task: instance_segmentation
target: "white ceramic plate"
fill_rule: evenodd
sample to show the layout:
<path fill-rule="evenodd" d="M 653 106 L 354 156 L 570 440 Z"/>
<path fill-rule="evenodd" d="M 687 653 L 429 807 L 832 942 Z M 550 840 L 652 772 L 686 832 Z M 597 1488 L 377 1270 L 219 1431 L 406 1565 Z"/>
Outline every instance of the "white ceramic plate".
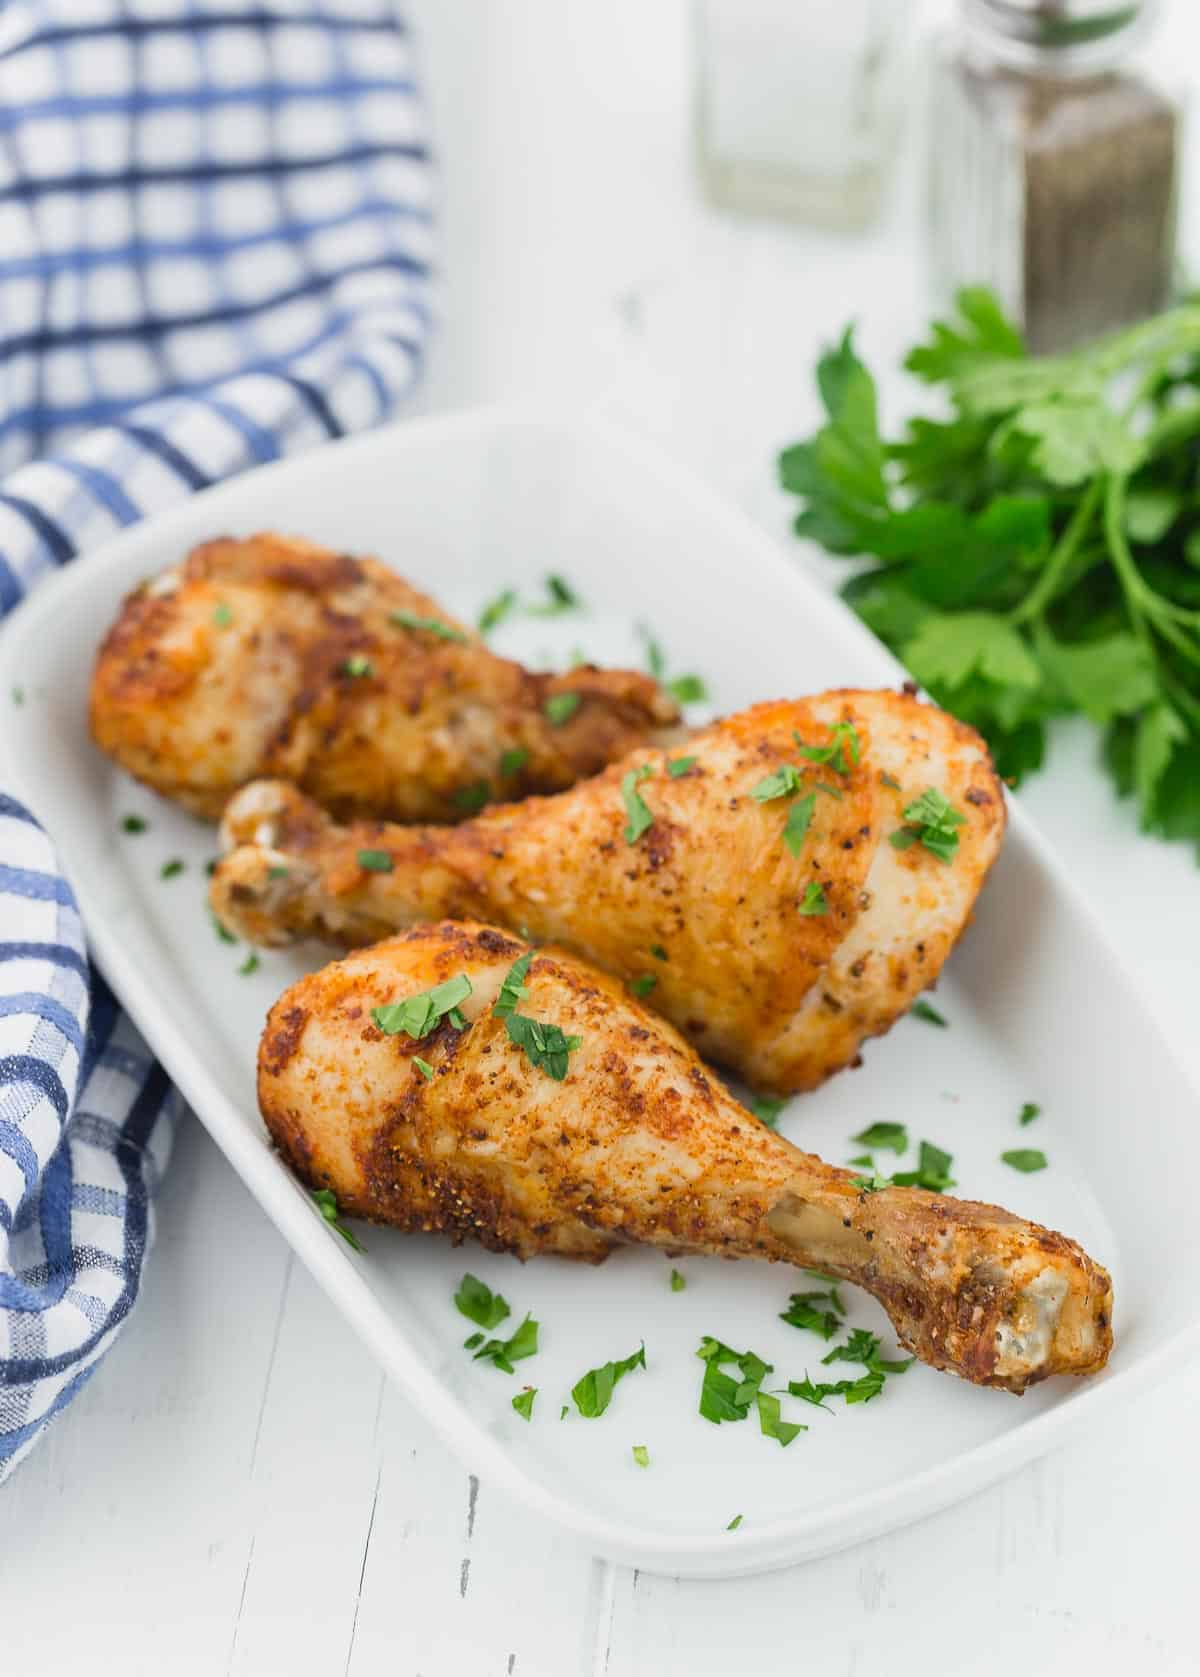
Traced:
<path fill-rule="evenodd" d="M 429 1239 L 365 1229 L 366 1256 L 352 1254 L 273 1155 L 256 1111 L 252 1067 L 262 1016 L 282 988 L 326 951 L 266 955 L 252 976 L 237 974 L 246 952 L 217 939 L 203 899 L 214 834 L 118 775 L 88 744 L 84 704 L 95 646 L 126 590 L 207 536 L 273 527 L 386 559 L 452 609 L 470 615 L 503 586 L 536 596 L 551 569 L 568 577 L 590 609 L 555 620 L 514 617 L 493 638 L 498 650 L 565 663 L 576 645 L 600 662 L 642 659 L 635 622 L 651 626 L 676 673 L 697 670 L 709 683 L 714 711 L 840 685 L 894 683 L 899 668 L 844 608 L 818 591 L 762 532 L 684 473 L 608 430 L 515 411 L 406 424 L 249 474 L 127 534 L 41 588 L 0 637 L 0 769 L 58 839 L 102 967 L 194 1108 L 265 1209 L 412 1400 L 471 1465 L 607 1555 L 653 1570 L 715 1576 L 766 1569 L 877 1534 L 952 1502 L 1056 1443 L 1119 1393 L 1124 1401 L 1200 1337 L 1200 1243 L 1193 1239 L 1194 1183 L 1180 1165 L 1196 1120 L 1196 1101 L 1096 923 L 1019 809 L 975 924 L 937 993 L 948 1031 L 911 1019 L 867 1049 L 864 1067 L 791 1104 L 782 1131 L 837 1162 L 860 1150 L 848 1138 L 875 1119 L 900 1120 L 953 1153 L 960 1189 L 1067 1231 L 1114 1271 L 1118 1343 L 1109 1371 L 1088 1383 L 1052 1382 L 1018 1401 L 914 1366 L 870 1405 L 824 1413 L 785 1399 L 784 1414 L 811 1427 L 785 1451 L 748 1423 L 715 1427 L 698 1416 L 699 1338 L 708 1333 L 774 1362 L 779 1384 L 817 1368 L 826 1346 L 778 1319 L 800 1277 L 778 1266 L 684 1260 L 685 1292 L 668 1289 L 669 1261 L 651 1252 L 622 1251 L 597 1270 L 547 1260 L 525 1265 Z M 541 1322 L 542 1351 L 512 1378 L 470 1360 L 451 1294 L 468 1267 Z M 632 1352 L 644 1339 L 650 1368 L 627 1377 L 603 1418 L 559 1417 L 572 1385 L 586 1369 Z M 998 1162 L 1005 1148 L 1040 1146 L 1051 1168 L 1025 1177 Z M 873 1302 L 855 1297 L 849 1321 L 891 1335 Z M 539 1389 L 531 1424 L 514 1414 L 509 1400 L 526 1380 Z M 1022 1131 L 1016 1118 L 1023 1101 L 1039 1102 L 1044 1116 Z M 134 811 L 148 820 L 145 834 L 123 835 L 119 818 Z M 184 858 L 184 874 L 163 882 L 162 863 Z M 634 1463 L 635 1444 L 649 1447 L 650 1468 Z"/>

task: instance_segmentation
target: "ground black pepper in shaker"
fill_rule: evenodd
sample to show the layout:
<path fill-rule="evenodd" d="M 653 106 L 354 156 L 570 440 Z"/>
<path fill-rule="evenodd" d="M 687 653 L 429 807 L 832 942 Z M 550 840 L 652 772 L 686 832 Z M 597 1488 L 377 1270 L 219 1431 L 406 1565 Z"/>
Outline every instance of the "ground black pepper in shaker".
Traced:
<path fill-rule="evenodd" d="M 1167 301 L 1173 269 L 1182 102 L 1145 69 L 1143 50 L 1150 8 L 1144 0 L 961 0 L 958 26 L 942 43 L 934 75 L 931 188 L 932 236 L 939 277 L 948 290 L 972 282 L 990 285 L 1017 320 L 1034 352 L 1055 351 L 1159 310 Z"/>

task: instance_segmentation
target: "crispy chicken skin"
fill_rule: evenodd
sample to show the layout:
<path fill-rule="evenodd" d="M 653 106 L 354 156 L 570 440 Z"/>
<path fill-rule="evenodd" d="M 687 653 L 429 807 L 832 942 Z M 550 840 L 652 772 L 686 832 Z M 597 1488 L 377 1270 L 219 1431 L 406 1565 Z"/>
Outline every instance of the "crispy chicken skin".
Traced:
<path fill-rule="evenodd" d="M 261 1112 L 281 1154 L 308 1186 L 333 1190 L 343 1211 L 411 1231 L 436 1231 L 525 1258 L 548 1253 L 599 1261 L 616 1243 L 643 1242 L 668 1250 L 772 1259 L 823 1270 L 864 1287 L 882 1303 L 904 1345 L 934 1367 L 1015 1392 L 1054 1373 L 1088 1374 L 1103 1366 L 1112 1343 L 1109 1275 L 1069 1239 L 991 1206 L 902 1187 L 867 1193 L 855 1187 L 852 1172 L 827 1165 L 756 1122 L 706 1069 L 682 1037 L 608 978 L 556 949 L 535 952 L 518 1011 L 581 1039 L 560 1082 L 533 1065 L 493 1010 L 504 976 L 530 946 L 493 927 L 449 922 L 415 927 L 295 983 L 271 1010 L 260 1046 L 258 1085 Z M 462 975 L 471 981 L 460 1030 L 445 1018 L 423 1039 L 382 1033 L 371 1012 Z"/>
<path fill-rule="evenodd" d="M 673 777 L 665 765 L 681 754 L 641 748 L 599 776 L 555 797 L 496 807 L 454 829 L 335 824 L 286 784 L 256 782 L 233 799 L 222 827 L 228 854 L 214 874 L 211 901 L 221 921 L 250 941 L 270 944 L 315 934 L 348 944 L 367 943 L 399 927 L 444 917 L 490 920 L 568 948 L 633 987 L 652 977 L 648 999 L 703 1055 L 744 1075 L 755 1086 L 789 1092 L 810 1088 L 855 1059 L 864 1038 L 886 1030 L 938 976 L 1000 846 L 1006 817 L 1002 792 L 980 737 L 939 710 L 894 692 L 843 692 L 808 700 L 763 704 L 696 733 L 685 746 L 695 765 Z M 943 791 L 964 817 L 957 854 L 949 865 L 918 844 L 902 851 L 889 844 L 906 804 L 932 785 Z M 795 855 L 782 840 L 791 800 L 755 801 L 750 789 L 788 762 L 803 770 L 804 792 L 815 791 L 810 825 Z M 798 755 L 795 736 L 814 747 L 835 742 L 833 726 L 851 720 L 861 750 L 842 772 Z M 634 787 L 654 819 L 633 844 L 626 839 L 630 773 L 650 769 Z M 807 886 L 820 885 L 826 912 L 802 913 Z"/>
<path fill-rule="evenodd" d="M 243 540 L 212 540 L 129 596 L 101 647 L 91 685 L 90 722 L 94 740 L 129 773 L 199 816 L 216 819 L 235 789 L 264 774 L 288 778 L 343 818 L 366 815 L 404 821 L 453 822 L 477 806 L 482 790 L 512 798 L 567 788 L 679 719 L 678 708 L 650 677 L 637 672 L 584 667 L 563 675 L 533 673 L 492 653 L 483 642 L 378 560 L 356 558 L 269 532 Z M 555 727 L 543 711 L 548 698 L 570 692 L 581 700 L 573 713 Z M 396 612 L 445 625 L 462 639 L 396 622 Z"/>

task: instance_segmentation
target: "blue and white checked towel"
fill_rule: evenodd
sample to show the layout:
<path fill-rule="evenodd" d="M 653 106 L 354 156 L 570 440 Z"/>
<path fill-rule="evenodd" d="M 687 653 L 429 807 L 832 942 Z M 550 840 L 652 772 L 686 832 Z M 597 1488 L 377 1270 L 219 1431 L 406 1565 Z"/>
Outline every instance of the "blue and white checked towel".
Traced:
<path fill-rule="evenodd" d="M 388 0 L 0 0 L 0 615 L 12 609 L 45 575 L 124 526 L 234 472 L 384 418 L 414 381 L 426 332 L 431 221 L 429 166 L 408 36 Z M 28 812 L 0 789 L 0 1480 L 91 1375 L 136 1300 L 152 1231 L 152 1195 L 167 1163 L 179 1099 L 88 960 L 76 903 L 50 841 Z"/>

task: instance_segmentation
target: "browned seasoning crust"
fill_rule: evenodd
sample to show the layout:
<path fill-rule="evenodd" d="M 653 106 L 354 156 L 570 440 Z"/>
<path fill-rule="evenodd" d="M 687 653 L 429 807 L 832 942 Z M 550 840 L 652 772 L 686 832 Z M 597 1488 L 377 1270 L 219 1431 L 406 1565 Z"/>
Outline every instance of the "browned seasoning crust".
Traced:
<path fill-rule="evenodd" d="M 653 977 L 647 1004 L 672 1021 L 706 1057 L 736 1070 L 758 1087 L 790 1091 L 813 1087 L 856 1058 L 864 1040 L 887 1029 L 935 979 L 965 925 L 1004 834 L 1004 797 L 979 736 L 935 708 L 898 693 L 852 691 L 762 704 L 698 731 L 676 751 L 639 749 L 591 780 L 555 797 L 496 807 L 454 829 L 362 823 L 338 827 L 286 784 L 256 782 L 233 800 L 222 826 L 227 855 L 213 876 L 211 904 L 224 923 L 251 942 L 278 943 L 315 934 L 349 945 L 422 920 L 455 917 L 493 921 L 569 948 L 628 985 Z M 929 785 L 939 786 L 965 815 L 958 854 L 950 867 L 921 846 L 899 852 L 888 841 L 909 802 Z M 755 801 L 751 790 L 784 764 L 801 765 L 812 820 L 796 855 L 783 840 L 792 800 Z M 819 749 L 844 720 L 855 726 L 860 756 L 842 773 L 798 756 L 796 737 Z M 635 787 L 654 818 L 648 832 L 630 844 L 623 787 L 631 771 L 651 770 Z M 824 913 L 803 913 L 808 886 L 820 886 Z M 363 851 L 383 852 L 391 871 L 363 868 Z M 673 778 L 667 764 L 686 752 L 695 766 Z"/>
<path fill-rule="evenodd" d="M 288 778 L 339 816 L 380 815 L 401 821 L 452 822 L 463 818 L 483 795 L 512 798 L 567 787 L 679 719 L 678 707 L 651 678 L 638 672 L 583 667 L 567 675 L 532 672 L 491 652 L 476 635 L 378 560 L 340 554 L 294 538 L 265 533 L 243 540 L 217 539 L 194 549 L 182 563 L 132 592 L 102 644 L 93 676 L 89 717 L 94 740 L 128 772 L 202 817 L 216 818 L 235 789 L 264 774 Z M 569 691 L 581 700 L 575 712 L 557 727 L 544 714 L 547 699 Z M 397 611 L 445 625 L 464 638 L 451 640 L 392 620 Z M 525 753 L 521 766 L 500 772 L 504 753 Z"/>
<path fill-rule="evenodd" d="M 562 1083 L 532 1065 L 491 1009 L 504 975 L 527 945 L 491 927 L 444 923 L 419 926 L 302 979 L 281 998 L 268 1019 L 259 1059 L 259 1100 L 268 1128 L 286 1161 L 312 1187 L 332 1187 L 343 1211 L 412 1231 L 440 1232 L 525 1258 L 547 1252 L 599 1261 L 617 1242 L 643 1242 L 674 1250 L 774 1259 L 820 1268 L 866 1287 L 887 1310 L 902 1342 L 926 1361 L 977 1383 L 1018 1391 L 1054 1372 L 1090 1373 L 1104 1364 L 1111 1344 L 1111 1290 L 1108 1275 L 1071 1240 L 991 1206 L 905 1189 L 862 1193 L 849 1172 L 825 1164 L 754 1121 L 709 1073 L 680 1036 L 610 980 L 556 949 L 536 952 L 520 1011 L 582 1037 Z M 444 1021 L 422 1041 L 383 1034 L 371 1020 L 371 1009 L 418 993 L 465 971 L 473 982 L 462 1031 Z M 418 1054 L 433 1068 L 429 1082 L 412 1063 Z"/>

